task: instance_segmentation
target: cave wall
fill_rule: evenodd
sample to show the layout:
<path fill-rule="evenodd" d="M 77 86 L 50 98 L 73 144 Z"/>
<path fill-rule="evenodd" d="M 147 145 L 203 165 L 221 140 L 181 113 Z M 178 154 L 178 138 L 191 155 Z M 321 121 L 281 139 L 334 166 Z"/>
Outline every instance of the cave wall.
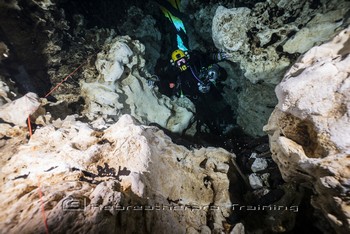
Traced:
<path fill-rule="evenodd" d="M 0 7 L 0 41 L 6 44 L 8 48 L 8 55 L 2 64 L 0 68 L 5 79 L 8 80 L 12 79 L 16 83 L 16 87 L 19 93 L 24 94 L 29 91 L 35 92 L 40 95 L 44 95 L 51 85 L 51 81 L 47 76 L 47 57 L 43 52 L 48 40 L 46 30 L 59 26 L 56 21 L 61 17 L 58 15 L 54 15 L 50 18 L 41 19 L 45 13 L 40 4 L 34 1 L 22 1 L 18 4 L 17 1 L 4 1 Z"/>
<path fill-rule="evenodd" d="M 7 26 L 14 37 L 14 45 L 20 53 L 17 60 L 41 70 L 52 83 L 57 83 L 81 65 L 82 69 L 75 73 L 53 93 L 58 103 L 46 103 L 46 99 L 41 99 L 42 103 L 53 115 L 41 113 L 36 124 L 45 125 L 27 144 L 26 111 L 21 115 L 19 127 L 1 123 L 1 162 L 4 166 L 6 188 L 12 187 L 2 195 L 4 205 L 21 197 L 20 203 L 10 205 L 8 213 L 15 210 L 12 214 L 4 213 L 0 218 L 8 220 L 3 230 L 14 228 L 19 231 L 29 227 L 43 232 L 42 219 L 26 221 L 26 217 L 38 214 L 39 206 L 31 206 L 20 216 L 21 208 L 29 204 L 38 205 L 36 183 L 37 175 L 45 177 L 43 188 L 45 205 L 54 226 L 64 212 L 61 206 L 66 195 L 75 195 L 79 198 L 88 198 L 102 206 L 109 205 L 108 200 L 99 200 L 100 196 L 114 197 L 121 205 L 130 202 L 146 202 L 147 197 L 134 196 L 142 183 L 149 184 L 155 182 L 164 187 L 164 196 L 156 197 L 162 202 L 170 194 L 170 203 L 181 196 L 168 187 L 168 177 L 160 178 L 158 174 L 166 174 L 173 178 L 177 172 L 170 171 L 180 159 L 174 153 L 196 158 L 195 162 L 182 168 L 198 186 L 194 189 L 185 182 L 189 201 L 198 201 L 198 189 L 207 189 L 208 195 L 202 200 L 216 202 L 227 201 L 227 171 L 232 155 L 220 150 L 206 149 L 190 151 L 174 145 L 158 129 L 136 124 L 127 116 L 120 123 L 122 130 L 126 125 L 135 131 L 131 139 L 121 135 L 123 131 L 98 119 L 90 126 L 74 119 L 78 116 L 71 116 L 62 121 L 69 112 L 80 113 L 95 104 L 87 101 L 81 102 L 81 83 L 92 83 L 112 89 L 121 85 L 118 95 L 134 90 L 146 90 L 153 101 L 163 100 L 168 108 L 173 102 L 160 98 L 155 91 L 150 91 L 144 79 L 149 68 L 143 69 L 144 61 L 141 42 L 151 48 L 150 59 L 160 55 L 158 43 L 164 40 L 161 30 L 153 30 L 148 35 L 144 30 L 149 26 L 154 26 L 154 19 L 137 5 L 133 17 L 118 29 L 91 27 L 91 21 L 80 14 L 68 16 L 58 5 L 64 1 L 31 1 L 13 1 L 14 5 L 3 5 L 2 12 L 19 17 L 29 17 L 31 23 L 25 22 L 21 32 L 15 32 L 9 25 L 19 23 L 18 18 L 12 17 Z M 215 39 L 215 46 L 231 55 L 230 61 L 220 64 L 230 73 L 225 88 L 225 98 L 236 111 L 238 123 L 252 136 L 262 135 L 261 128 L 277 101 L 273 90 L 287 69 L 299 56 L 313 46 L 317 45 L 348 25 L 348 2 L 287 1 L 252 3 L 245 5 L 237 0 L 235 7 L 229 1 L 222 1 L 223 7 L 218 7 L 214 1 L 202 1 L 206 6 L 201 8 L 200 1 L 184 2 L 184 6 L 197 24 L 193 29 L 210 25 L 213 19 L 221 27 L 213 27 L 214 34 L 223 36 Z M 318 47 L 300 59 L 292 69 L 292 77 L 307 85 L 305 89 L 286 82 L 279 86 L 277 95 L 280 101 L 265 130 L 270 136 L 274 159 L 278 162 L 285 179 L 305 182 L 317 192 L 312 201 L 314 207 L 321 211 L 337 231 L 348 233 L 347 180 L 348 130 L 347 79 L 341 80 L 348 71 L 348 40 L 342 40 L 343 36 L 324 47 Z M 158 162 L 149 167 L 158 172 L 154 177 L 145 172 L 140 180 L 124 181 L 133 192 L 120 190 L 119 178 L 110 182 L 110 176 L 102 173 L 100 186 L 78 181 L 71 183 L 77 188 L 70 192 L 71 184 L 59 182 L 65 178 L 84 178 L 88 169 L 97 175 L 105 163 L 113 162 L 113 168 L 117 168 L 114 155 L 121 149 L 127 155 L 131 149 L 138 156 L 140 144 L 151 150 L 144 159 Z M 184 219 L 188 232 L 223 230 L 222 220 L 229 214 L 225 213 L 204 212 L 194 218 L 191 214 L 167 216 L 172 223 L 155 216 L 133 216 L 149 229 L 149 219 L 159 221 L 157 228 L 166 227 L 173 231 L 173 224 Z M 120 38 L 127 44 L 136 56 L 127 56 L 131 61 L 122 63 L 121 83 L 117 84 L 104 79 L 104 72 L 113 53 L 109 50 Z M 110 231 L 109 220 L 114 226 L 115 218 L 126 227 L 136 224 L 125 215 L 108 212 L 89 212 L 90 218 L 103 230 Z M 321 97 L 318 103 L 326 102 L 330 108 L 323 119 L 324 109 L 316 105 L 314 109 L 322 114 L 307 113 L 308 106 L 322 89 L 329 87 L 336 86 L 334 96 Z M 7 107 L 16 92 L 2 75 L 0 83 L 2 114 L 9 114 Z M 211 44 L 210 29 L 189 32 L 194 47 Z M 327 67 L 337 67 L 327 79 L 328 84 L 318 89 L 313 83 L 320 85 L 316 69 Z M 58 155 L 72 164 L 66 165 L 57 165 L 57 157 L 46 162 L 56 168 L 47 168 L 41 157 L 48 152 L 52 153 L 50 157 Z M 246 33 L 237 33 L 236 17 L 247 15 L 246 28 L 239 28 Z M 299 103 L 293 101 L 309 93 L 310 86 L 315 95 Z M 83 226 L 78 222 L 77 226 L 66 226 L 67 230 L 87 230 L 89 226 Z M 134 32 L 130 27 L 139 16 L 145 18 Z M 140 41 L 118 35 L 124 30 L 134 34 Z M 145 111 L 134 106 L 140 121 L 152 122 L 139 114 Z M 341 44 L 338 51 L 329 54 L 337 40 Z M 310 56 L 319 49 L 327 51 L 320 57 Z M 84 218 L 74 213 L 65 217 L 77 219 L 82 222 Z M 204 180 L 209 174 L 213 179 L 213 188 L 208 189 L 209 180 Z M 188 171 L 201 172 L 200 177 L 192 178 Z M 161 154 L 174 163 L 169 166 L 167 159 L 158 163 Z M 150 138 L 151 146 L 144 144 L 143 134 Z M 119 104 L 125 104 L 125 111 L 131 111 L 124 99 Z M 31 100 L 38 104 L 37 96 L 28 96 Z M 284 93 L 284 87 L 288 87 L 295 91 Z M 54 140 L 60 138 L 64 143 L 50 141 L 51 136 Z M 131 97 L 142 101 L 142 97 L 133 94 Z M 85 162 L 87 153 L 93 163 Z M 157 148 L 160 141 L 164 143 L 162 150 Z M 303 71 L 299 66 L 313 66 Z M 74 160 L 69 157 L 74 153 L 79 154 Z M 16 227 L 17 220 L 25 221 Z M 93 167 L 97 159 L 100 167 Z M 13 115 L 19 117 L 19 108 Z M 31 166 L 32 155 L 36 162 Z M 46 81 L 38 84 L 41 89 Z M 25 179 L 29 186 L 22 186 Z M 95 151 L 96 147 L 107 151 Z M 58 176 L 52 178 L 49 171 Z M 29 73 L 38 71 L 28 68 Z M 129 69 L 137 63 L 135 70 Z M 172 149 L 164 153 L 163 148 Z M 219 156 L 216 161 L 208 160 Z M 333 74 L 338 82 L 333 82 Z M 139 140 L 136 145 L 133 137 Z M 327 125 L 334 125 L 330 130 Z M 21 162 L 22 157 L 28 162 Z M 1 57 L 3 63 L 6 58 Z"/>
<path fill-rule="evenodd" d="M 196 41 L 201 41 L 204 45 L 214 43 L 215 47 L 230 54 L 230 61 L 239 65 L 231 64 L 230 68 L 226 69 L 229 73 L 229 79 L 226 83 L 225 99 L 232 104 L 232 109 L 236 111 L 237 123 L 249 134 L 253 136 L 261 136 L 265 134 L 262 129 L 277 102 L 274 92 L 274 87 L 278 84 L 289 67 L 296 61 L 299 56 L 316 44 L 322 43 L 349 24 L 348 10 L 350 2 L 344 1 L 305 1 L 251 1 L 244 3 L 240 1 L 231 2 L 221 1 L 219 3 L 198 5 L 185 1 L 185 5 L 195 28 L 206 28 L 205 30 L 197 30 L 189 35 Z M 207 29 L 211 24 L 212 32 Z M 224 67 L 229 67 L 230 65 L 225 63 Z"/>
<path fill-rule="evenodd" d="M 233 108 L 237 110 L 237 123 L 250 134 L 256 136 L 263 135 L 262 127 L 267 120 L 277 101 L 274 94 L 274 87 L 282 78 L 287 69 L 295 62 L 299 55 L 305 52 L 313 46 L 327 40 L 338 31 L 348 24 L 347 11 L 350 3 L 334 1 L 318 4 L 307 1 L 281 1 L 277 2 L 262 2 L 257 4 L 252 8 L 245 7 L 228 9 L 219 7 L 213 20 L 213 40 L 218 49 L 224 50 L 232 55 L 230 61 L 239 63 L 245 78 L 251 82 L 242 82 L 240 93 L 226 91 L 227 99 L 237 97 L 240 101 L 238 105 Z M 239 80 L 236 74 L 232 74 L 231 79 Z"/>
<path fill-rule="evenodd" d="M 286 71 L 296 59 L 314 45 L 326 40 L 332 35 L 348 24 L 347 10 L 349 6 L 348 1 L 304 1 L 207 1 L 203 2 L 193 1 L 181 1 L 181 7 L 186 16 L 184 20 L 188 33 L 191 49 L 199 49 L 205 51 L 224 51 L 230 55 L 229 62 L 221 65 L 228 71 L 228 78 L 225 83 L 224 95 L 226 102 L 230 103 L 238 125 L 248 134 L 255 137 L 265 135 L 262 129 L 277 101 L 273 90 Z M 44 96 L 50 88 L 51 84 L 57 84 L 81 64 L 92 61 L 107 38 L 117 35 L 129 35 L 145 45 L 146 70 L 152 74 L 159 58 L 167 61 L 171 50 L 169 46 L 170 40 L 167 29 L 171 25 L 161 14 L 155 2 L 141 3 L 137 1 L 115 5 L 109 1 L 97 6 L 94 2 L 44 1 L 28 1 L 3 3 L 1 25 L 6 36 L 11 43 L 6 43 L 16 49 L 11 49 L 10 53 L 16 52 L 15 62 L 11 62 L 13 72 L 19 73 L 18 68 L 22 64 L 32 81 L 23 84 L 30 90 L 38 89 L 39 96 Z M 72 79 L 68 79 L 62 86 L 55 91 L 55 98 L 68 100 L 73 112 L 82 108 L 77 86 L 83 77 L 78 71 Z M 16 24 L 21 25 L 21 30 L 14 30 Z M 98 16 L 98 12 L 104 12 L 104 16 Z M 12 60 L 7 59 L 8 64 Z"/>
<path fill-rule="evenodd" d="M 349 114 L 350 100 L 350 81 L 349 76 L 350 58 L 349 53 L 350 27 L 337 34 L 331 41 L 319 46 L 315 46 L 302 56 L 287 72 L 280 84 L 275 88 L 278 99 L 278 104 L 272 114 L 264 130 L 269 134 L 272 156 L 279 166 L 283 177 L 287 181 L 295 181 L 311 188 L 315 193 L 311 200 L 311 204 L 322 213 L 337 233 L 349 233 L 350 229 L 349 202 L 348 203 L 349 189 L 348 185 L 350 176 L 349 170 L 350 136 Z"/>

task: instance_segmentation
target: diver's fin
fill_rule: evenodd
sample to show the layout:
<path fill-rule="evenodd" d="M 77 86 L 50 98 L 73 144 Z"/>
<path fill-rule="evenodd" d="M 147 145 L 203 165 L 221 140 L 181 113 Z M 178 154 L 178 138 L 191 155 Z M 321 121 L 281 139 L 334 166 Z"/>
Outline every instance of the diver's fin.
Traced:
<path fill-rule="evenodd" d="M 178 0 L 170 0 L 170 2 L 166 0 L 155 0 L 160 6 L 164 14 L 166 14 L 165 10 L 166 11 L 169 11 L 172 15 L 180 19 L 188 19 L 187 15 L 182 13 L 179 8 L 179 5 L 180 1 Z"/>
<path fill-rule="evenodd" d="M 181 18 L 185 15 L 180 12 L 179 7 L 180 0 L 156 0 L 159 4 L 162 11 L 165 17 L 169 19 L 176 29 L 177 33 L 176 32 L 177 38 L 176 37 L 177 43 L 177 47 L 183 51 L 187 51 L 188 49 L 188 39 L 186 34 L 186 30 L 183 22 Z"/>

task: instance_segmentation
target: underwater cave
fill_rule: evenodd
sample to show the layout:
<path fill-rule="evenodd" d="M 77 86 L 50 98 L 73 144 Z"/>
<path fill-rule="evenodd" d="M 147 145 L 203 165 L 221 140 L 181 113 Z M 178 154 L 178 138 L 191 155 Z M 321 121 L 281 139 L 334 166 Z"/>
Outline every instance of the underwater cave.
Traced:
<path fill-rule="evenodd" d="M 345 159 L 349 149 L 348 134 L 338 130 L 348 123 L 347 77 L 336 77 L 333 85 L 328 79 L 343 72 L 342 61 L 348 62 L 349 2 L 297 0 L 293 3 L 284 1 L 172 0 L 127 1 L 63 0 L 0 0 L 0 163 L 4 206 L 9 193 L 14 193 L 0 216 L 0 229 L 10 233 L 21 231 L 55 233 L 70 232 L 93 233 L 156 233 L 161 231 L 168 233 L 346 233 L 350 228 L 346 208 L 348 190 Z M 317 155 L 305 147 L 311 143 L 322 149 L 322 162 L 312 161 Z M 322 47 L 336 52 L 312 52 L 315 45 Z M 40 214 L 29 223 L 29 217 Z M 340 191 L 335 196 L 330 188 Z M 337 158 L 333 162 L 327 161 L 329 157 Z M 321 65 L 313 61 L 326 61 Z M 325 107 L 316 105 L 324 101 Z"/>

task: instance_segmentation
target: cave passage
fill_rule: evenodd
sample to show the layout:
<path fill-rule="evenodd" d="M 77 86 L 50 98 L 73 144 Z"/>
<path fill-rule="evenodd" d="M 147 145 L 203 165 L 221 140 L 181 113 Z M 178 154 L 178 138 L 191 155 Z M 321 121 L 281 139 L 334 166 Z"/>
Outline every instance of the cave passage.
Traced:
<path fill-rule="evenodd" d="M 178 37 L 181 37 L 187 48 L 191 38 L 188 33 L 197 34 L 191 24 L 191 19 L 185 14 L 177 9 L 177 5 L 161 4 L 168 1 L 150 1 L 142 2 L 133 0 L 126 2 L 117 2 L 108 0 L 103 2 L 89 1 L 63 1 L 59 6 L 66 12 L 66 16 L 69 21 L 74 21 L 74 15 L 81 14 L 85 18 L 87 28 L 99 27 L 115 29 L 118 34 L 124 35 L 128 33 L 125 28 L 120 25 L 127 20 L 127 14 L 134 14 L 128 9 L 141 9 L 156 20 L 155 27 L 161 34 L 161 42 L 159 54 L 159 58 L 151 57 L 157 62 L 154 65 L 153 71 L 149 71 L 157 76 L 159 80 L 156 84 L 162 94 L 166 95 L 172 98 L 177 95 L 174 90 L 178 87 L 169 90 L 169 85 L 173 85 L 178 86 L 179 76 L 183 76 L 179 72 L 176 67 L 171 64 L 172 55 L 173 51 L 179 49 Z M 203 45 L 200 50 L 193 50 L 189 49 L 190 56 L 188 62 L 190 63 L 189 68 L 185 72 L 186 81 L 181 82 L 181 92 L 194 103 L 196 110 L 195 117 L 197 133 L 190 140 L 200 145 L 223 147 L 231 152 L 238 153 L 242 150 L 244 145 L 255 139 L 245 134 L 241 128 L 237 125 L 234 112 L 222 95 L 224 86 L 222 82 L 228 78 L 225 69 L 220 67 L 220 76 L 215 85 L 210 85 L 210 91 L 205 93 L 198 92 L 198 80 L 202 73 L 202 69 L 217 63 L 214 59 L 218 54 L 214 45 L 210 45 L 210 50 L 208 51 L 208 45 Z M 173 20 L 177 17 L 182 19 L 185 28 L 178 30 Z M 146 59 L 150 50 L 145 43 L 146 47 Z M 165 15 L 163 7 L 166 6 L 169 11 Z M 138 22 L 134 22 L 131 26 L 137 27 Z M 134 36 L 142 42 L 144 38 L 140 38 Z M 169 18 L 168 15 L 173 15 L 173 18 Z M 175 138 L 186 137 L 184 136 L 179 136 Z M 237 142 L 233 144 L 227 142 Z"/>
<path fill-rule="evenodd" d="M 225 88 L 232 92 L 240 93 L 242 86 L 238 84 L 233 88 L 226 85 L 225 81 L 230 80 L 237 83 L 243 81 L 230 76 L 227 67 L 236 67 L 231 70 L 236 71 L 238 66 L 227 61 L 226 67 L 219 63 L 226 59 L 223 54 L 215 49 L 214 44 L 198 43 L 196 49 L 191 49 L 191 38 L 201 29 L 191 26 L 192 19 L 172 5 L 159 5 L 159 1 L 140 1 L 136 0 L 122 1 L 107 0 L 103 1 L 85 0 L 75 1 L 63 0 L 56 4 L 58 9 L 63 9 L 62 18 L 70 24 L 62 32 L 67 33 L 61 37 L 65 40 L 57 55 L 60 59 L 65 56 L 69 57 L 73 54 L 80 58 L 73 61 L 89 60 L 86 57 L 87 51 L 82 52 L 77 49 L 77 54 L 71 51 L 64 53 L 75 46 L 69 39 L 74 40 L 77 19 L 84 19 L 84 24 L 80 26 L 88 29 L 99 28 L 115 30 L 117 35 L 128 35 L 145 45 L 145 52 L 146 68 L 150 68 L 148 72 L 156 77 L 153 84 L 160 93 L 172 99 L 190 100 L 195 106 L 194 120 L 184 134 L 176 134 L 157 125 L 177 144 L 182 145 L 190 149 L 198 149 L 202 147 L 221 147 L 236 155 L 235 162 L 246 177 L 258 174 L 252 170 L 252 164 L 256 161 L 265 161 L 267 166 L 260 171 L 260 175 L 269 174 L 265 187 L 269 188 L 266 193 L 262 184 L 260 188 L 253 188 L 252 184 L 246 183 L 244 176 L 230 185 L 228 189 L 232 196 L 237 196 L 244 202 L 256 205 L 268 205 L 280 200 L 287 192 L 280 187 L 285 183 L 276 164 L 272 160 L 267 135 L 257 138 L 247 135 L 244 130 L 237 123 L 237 111 L 232 106 L 238 105 L 238 101 L 227 100 L 223 93 Z M 72 63 L 62 64 L 60 60 L 56 66 L 48 63 L 49 59 L 39 51 L 50 41 L 43 33 L 29 30 L 35 27 L 33 21 L 26 16 L 27 21 L 20 24 L 18 20 L 25 16 L 13 15 L 12 19 L 7 21 L 0 16 L 0 20 L 7 23 L 0 27 L 0 40 L 11 46 L 12 56 L 4 62 L 8 74 L 15 79 L 19 93 L 34 92 L 42 97 L 50 90 L 51 84 L 48 73 L 58 71 L 58 66 L 64 66 L 71 72 Z M 78 95 L 77 101 L 65 106 L 46 107 L 48 112 L 53 113 L 52 109 L 61 114 L 60 118 L 64 118 L 69 114 L 79 113 L 84 103 L 83 96 L 76 90 L 80 81 L 71 79 L 68 83 L 73 82 L 68 89 L 71 96 Z M 118 172 L 107 165 L 98 169 L 99 174 L 93 174 L 76 168 L 72 170 L 80 170 L 84 176 L 79 179 L 92 183 L 100 183 L 95 179 L 106 174 L 117 179 L 121 176 L 130 174 L 130 170 L 119 168 Z M 136 30 L 141 20 L 136 18 L 140 16 L 149 16 L 155 21 L 154 30 L 160 33 L 160 41 L 155 41 L 145 32 L 139 32 L 139 37 L 128 33 Z M 246 220 L 256 220 L 261 219 L 262 214 L 258 213 L 253 217 L 246 213 L 233 213 L 228 221 L 233 224 Z M 182 18 L 185 28 L 177 29 L 173 18 L 165 16 L 160 6 L 165 6 L 169 8 L 169 14 Z M 241 1 L 236 1 L 238 6 L 250 6 L 259 1 L 247 1 L 246 5 Z M 271 40 L 266 47 L 278 40 L 277 34 L 273 34 Z M 154 48 L 150 48 L 147 43 L 159 44 L 158 51 Z M 127 21 L 136 29 L 120 26 Z M 11 22 L 22 26 L 21 30 L 16 31 Z M 233 177 L 241 175 L 232 169 Z M 297 218 L 305 222 L 304 216 L 300 214 Z M 129 14 L 135 14 L 137 17 L 129 17 Z M 192 130 L 193 135 L 185 133 Z M 17 179 L 29 176 L 25 174 Z M 202 3 L 212 3 L 210 0 Z M 66 58 L 61 60 L 71 62 Z M 247 108 L 252 108 L 253 102 Z M 254 191 L 262 191 L 260 194 Z"/>

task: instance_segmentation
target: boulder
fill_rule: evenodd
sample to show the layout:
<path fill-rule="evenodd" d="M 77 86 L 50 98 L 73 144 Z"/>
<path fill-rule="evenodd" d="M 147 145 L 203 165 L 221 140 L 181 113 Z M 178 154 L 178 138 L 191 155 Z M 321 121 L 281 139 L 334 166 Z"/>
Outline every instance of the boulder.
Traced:
<path fill-rule="evenodd" d="M 111 41 L 106 43 L 104 50 L 99 53 L 96 60 L 95 65 L 99 75 L 95 77 L 89 73 L 86 73 L 85 81 L 81 82 L 82 95 L 85 100 L 85 113 L 91 120 L 101 115 L 106 117 L 111 116 L 117 117 L 123 114 L 130 114 L 144 124 L 155 123 L 175 133 L 181 133 L 192 123 L 194 110 L 194 105 L 189 105 L 185 106 L 178 104 L 167 97 L 158 93 L 154 88 L 148 85 L 146 79 L 150 75 L 144 70 L 145 62 L 143 56 L 145 48 L 140 42 L 131 40 L 129 36 L 124 37 L 116 37 Z"/>
<path fill-rule="evenodd" d="M 30 115 L 34 113 L 39 107 L 40 106 L 40 102 L 38 97 L 37 94 L 33 93 L 27 93 L 26 95 L 13 101 L 0 106 L 0 118 L 9 123 L 13 123 L 14 124 L 22 127 L 26 126 L 26 121 Z"/>
<path fill-rule="evenodd" d="M 53 123 L 36 130 L 28 143 L 23 143 L 19 149 L 17 145 L 8 145 L 10 151 L 12 146 L 16 151 L 10 159 L 1 161 L 0 205 L 4 209 L 0 214 L 0 229 L 2 233 L 40 233 L 45 232 L 45 216 L 48 224 L 48 232 L 53 233 L 183 233 L 202 230 L 220 233 L 225 231 L 224 224 L 232 209 L 228 190 L 229 184 L 237 182 L 235 176 L 228 177 L 228 173 L 232 174 L 234 155 L 220 148 L 205 148 L 190 150 L 175 144 L 159 128 L 140 125 L 129 115 L 122 115 L 118 122 L 103 131 L 95 131 L 86 123 L 75 120 L 74 116 L 69 116 L 64 120 L 57 120 Z"/>
<path fill-rule="evenodd" d="M 350 216 L 349 212 L 350 206 L 348 202 L 349 193 L 350 167 L 349 157 L 350 149 L 350 81 L 349 77 L 350 59 L 349 53 L 350 27 L 341 32 L 330 41 L 319 46 L 313 47 L 296 62 L 286 74 L 282 81 L 276 88 L 278 103 L 264 129 L 269 135 L 273 159 L 277 162 L 283 177 L 287 181 L 295 181 L 308 185 L 316 193 L 312 198 L 312 205 L 323 213 L 337 233 L 350 233 Z"/>

